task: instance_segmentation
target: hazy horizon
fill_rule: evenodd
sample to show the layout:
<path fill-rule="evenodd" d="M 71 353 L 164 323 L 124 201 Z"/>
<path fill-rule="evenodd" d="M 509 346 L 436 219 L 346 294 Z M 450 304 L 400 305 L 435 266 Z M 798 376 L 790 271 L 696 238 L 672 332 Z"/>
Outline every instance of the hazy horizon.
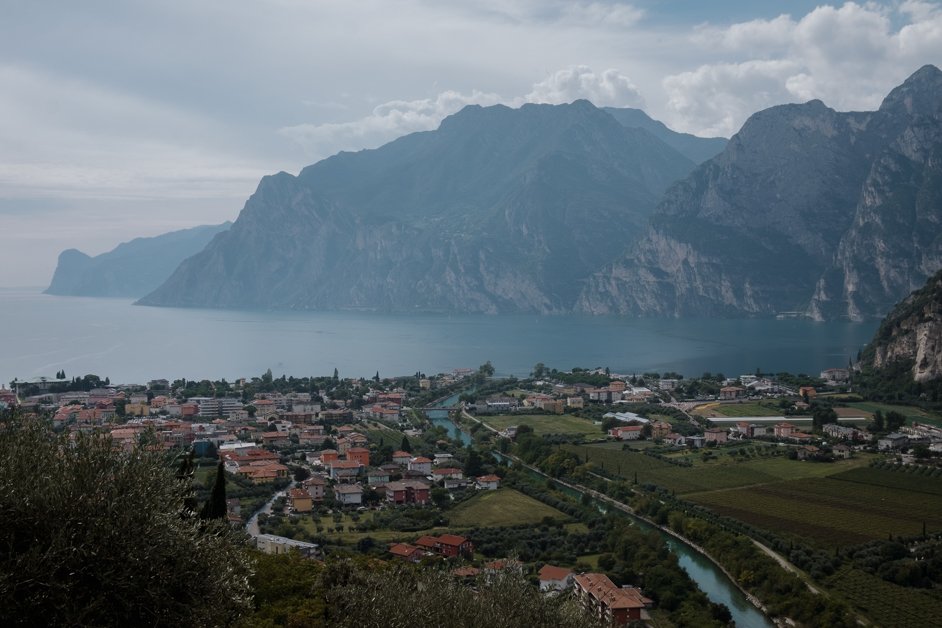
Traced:
<path fill-rule="evenodd" d="M 593 2 L 479 1 L 453 6 L 419 0 L 350 3 L 274 0 L 236 7 L 220 3 L 129 3 L 97 11 L 65 2 L 17 3 L 0 27 L 0 73 L 6 85 L 0 104 L 0 268 L 0 286 L 48 286 L 59 252 L 72 247 L 94 256 L 130 239 L 234 219 L 262 176 L 282 170 L 292 172 L 340 150 L 371 148 L 410 132 L 435 128 L 442 118 L 469 104 L 562 103 L 585 97 L 599 106 L 638 107 L 676 130 L 707 136 L 733 134 L 749 114 L 772 105 L 818 98 L 837 110 L 875 109 L 888 91 L 925 63 L 942 63 L 942 11 L 935 2 L 789 3 L 787 14 L 775 2 Z"/>

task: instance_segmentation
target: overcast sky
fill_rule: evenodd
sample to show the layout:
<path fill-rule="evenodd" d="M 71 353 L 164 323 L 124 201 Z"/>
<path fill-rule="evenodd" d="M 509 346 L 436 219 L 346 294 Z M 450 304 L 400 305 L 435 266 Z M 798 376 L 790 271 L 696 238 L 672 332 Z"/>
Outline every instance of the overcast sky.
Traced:
<path fill-rule="evenodd" d="M 436 128 L 441 119 L 470 103 L 566 102 L 583 97 L 601 105 L 640 107 L 675 129 L 703 135 L 733 135 L 751 113 L 771 105 L 819 98 L 838 111 L 875 109 L 888 91 L 925 63 L 942 64 L 942 8 L 937 2 L 897 1 L 820 5 L 814 2 L 663 0 L 610 1 L 544 0 L 120 0 L 3 0 L 0 10 L 0 286 L 48 285 L 59 251 L 70 247 L 95 255 L 133 237 L 235 219 L 262 175 L 282 170 L 292 172 L 340 150 L 371 148 L 409 132 Z"/>

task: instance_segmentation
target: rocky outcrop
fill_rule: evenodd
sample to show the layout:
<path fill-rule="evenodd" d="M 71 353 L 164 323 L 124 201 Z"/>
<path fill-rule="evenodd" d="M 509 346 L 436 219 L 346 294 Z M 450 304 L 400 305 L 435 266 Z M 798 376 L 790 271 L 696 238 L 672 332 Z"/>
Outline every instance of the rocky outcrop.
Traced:
<path fill-rule="evenodd" d="M 571 311 L 585 279 L 635 241 L 667 186 L 691 172 L 695 164 L 645 130 L 626 127 L 584 100 L 567 105 L 526 105 L 520 108 L 470 106 L 444 120 L 438 130 L 406 136 L 375 150 L 342 153 L 304 169 L 297 177 L 284 173 L 264 178 L 229 231 L 219 236 L 199 254 L 185 261 L 163 285 L 139 302 L 148 305 L 298 309 L 368 309 L 388 311 L 532 312 L 554 313 Z"/>
<path fill-rule="evenodd" d="M 942 272 L 938 272 L 923 288 L 914 292 L 893 309 L 881 324 L 873 340 L 863 353 L 862 366 L 878 370 L 890 368 L 895 364 L 911 365 L 912 379 L 917 382 L 925 382 L 939 379 L 942 375 Z"/>
<path fill-rule="evenodd" d="M 836 112 L 819 101 L 776 107 L 754 114 L 718 157 L 708 161 L 668 191 L 644 237 L 633 250 L 589 279 L 577 305 L 585 312 L 672 316 L 725 316 L 797 314 L 820 319 L 849 317 L 856 320 L 882 316 L 893 304 L 942 266 L 942 232 L 939 227 L 942 195 L 942 115 L 942 71 L 926 65 L 888 96 L 878 112 Z"/>
<path fill-rule="evenodd" d="M 66 296 L 127 297 L 137 298 L 150 292 L 166 280 L 184 259 L 199 252 L 217 234 L 227 229 L 231 223 L 227 222 L 221 225 L 203 226 L 173 232 L 150 238 L 138 238 L 119 245 L 111 251 L 92 257 L 75 249 L 68 249 L 61 253 L 50 285 L 45 292 L 49 294 Z"/>

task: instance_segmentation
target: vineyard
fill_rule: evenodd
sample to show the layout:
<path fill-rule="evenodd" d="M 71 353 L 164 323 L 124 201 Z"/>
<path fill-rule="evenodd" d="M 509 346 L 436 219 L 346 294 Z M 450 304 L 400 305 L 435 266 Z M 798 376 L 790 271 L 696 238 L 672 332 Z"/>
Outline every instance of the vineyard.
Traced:
<path fill-rule="evenodd" d="M 930 532 L 942 530 L 942 496 L 919 491 L 841 480 L 828 477 L 797 480 L 744 489 L 715 492 L 689 496 L 691 500 L 708 507 L 717 512 L 775 532 L 807 539 L 823 547 L 846 546 L 893 536 L 915 536 L 922 533 L 924 523 Z"/>
<path fill-rule="evenodd" d="M 817 464 L 790 460 L 782 456 L 768 457 L 733 457 L 723 453 L 707 462 L 702 460 L 702 453 L 678 458 L 667 456 L 661 458 L 631 450 L 614 449 L 601 445 L 568 445 L 564 449 L 574 452 L 583 462 L 587 459 L 599 468 L 606 475 L 633 481 L 636 477 L 639 484 L 654 484 L 680 494 L 688 494 L 766 484 L 808 477 L 816 477 L 838 473 L 866 463 L 865 459 L 858 459 L 829 464 Z"/>
<path fill-rule="evenodd" d="M 942 599 L 916 589 L 901 587 L 857 569 L 845 568 L 832 576 L 827 583 L 830 588 L 841 595 L 877 624 L 883 626 L 892 626 L 902 628 L 916 628 L 937 625 L 942 615 Z"/>

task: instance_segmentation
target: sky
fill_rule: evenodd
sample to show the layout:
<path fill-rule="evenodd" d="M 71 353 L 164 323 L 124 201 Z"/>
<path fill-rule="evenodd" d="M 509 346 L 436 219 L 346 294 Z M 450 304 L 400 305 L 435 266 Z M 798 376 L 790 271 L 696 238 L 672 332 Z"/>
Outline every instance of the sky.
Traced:
<path fill-rule="evenodd" d="M 262 176 L 283 170 L 291 173 L 339 151 L 373 148 L 406 133 L 436 128 L 442 119 L 468 104 L 562 103 L 585 97 L 599 106 L 639 107 L 676 130 L 707 136 L 731 136 L 753 112 L 778 104 L 820 99 L 837 110 L 875 110 L 887 92 L 927 62 L 942 66 L 942 5 L 935 1 L 838 2 L 703 0 L 461 0 L 110 0 L 3 0 L 0 10 L 0 287 L 49 285 L 59 252 L 72 247 L 94 256 L 132 238 L 235 219 Z"/>

